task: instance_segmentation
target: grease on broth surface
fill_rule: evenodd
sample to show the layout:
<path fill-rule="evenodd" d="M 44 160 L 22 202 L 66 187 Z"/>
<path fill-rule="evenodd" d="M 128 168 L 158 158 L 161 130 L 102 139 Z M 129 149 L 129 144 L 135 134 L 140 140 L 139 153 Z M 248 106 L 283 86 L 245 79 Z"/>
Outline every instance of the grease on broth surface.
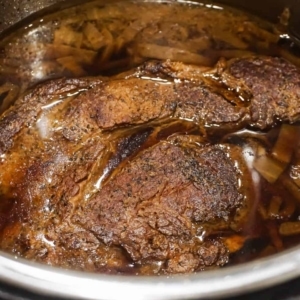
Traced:
<path fill-rule="evenodd" d="M 105 5 L 96 1 L 62 11 L 58 13 L 47 15 L 21 28 L 12 34 L 3 38 L 0 44 L 0 81 L 3 85 L 0 90 L 1 94 L 11 91 L 14 96 L 19 89 L 23 90 L 32 85 L 50 78 L 55 78 L 64 76 L 71 77 L 117 73 L 121 70 L 125 70 L 137 65 L 150 58 L 155 59 L 168 59 L 207 66 L 213 66 L 220 57 L 229 58 L 253 55 L 256 52 L 273 55 L 282 55 L 299 64 L 299 58 L 278 45 L 286 35 L 284 24 L 274 25 L 234 9 L 208 3 L 189 4 L 140 2 L 134 3 L 128 1 Z M 7 107 L 8 98 L 3 105 L 3 109 Z"/>

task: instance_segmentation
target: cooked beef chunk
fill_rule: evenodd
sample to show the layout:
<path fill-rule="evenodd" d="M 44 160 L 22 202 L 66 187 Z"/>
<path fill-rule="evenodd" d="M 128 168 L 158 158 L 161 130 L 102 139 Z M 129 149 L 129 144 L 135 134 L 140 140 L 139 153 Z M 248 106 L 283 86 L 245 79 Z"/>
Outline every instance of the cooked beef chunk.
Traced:
<path fill-rule="evenodd" d="M 166 265 L 166 272 L 190 272 L 213 265 L 223 265 L 227 260 L 227 252 L 222 242 L 214 239 L 203 242 L 199 241 L 200 232 L 199 223 L 208 222 L 216 223 L 220 220 L 229 221 L 232 211 L 242 202 L 242 195 L 238 194 L 237 175 L 232 163 L 223 150 L 217 146 L 195 147 L 187 143 L 183 146 L 173 144 L 169 142 L 161 142 L 139 154 L 136 158 L 125 165 L 120 172 L 103 187 L 74 218 L 87 229 L 95 234 L 100 240 L 109 245 L 119 245 L 125 248 L 135 262 L 141 263 L 151 259 L 163 261 Z"/>
<path fill-rule="evenodd" d="M 243 119 L 246 113 L 245 109 L 233 106 L 217 94 L 212 92 L 209 87 L 191 83 L 178 84 L 174 82 L 156 82 L 152 80 L 145 80 L 138 78 L 112 80 L 102 83 L 96 82 L 93 88 L 89 88 L 90 82 L 86 82 L 85 90 L 78 93 L 56 114 L 49 126 L 52 127 L 60 125 L 64 137 L 71 141 L 81 141 L 98 130 L 112 129 L 118 126 L 124 126 L 140 124 L 154 120 L 160 120 L 166 118 L 177 118 L 193 120 L 200 125 L 209 124 L 207 125 L 228 123 L 235 127 L 239 126 L 239 122 Z M 7 112 L 0 120 L 0 127 L 5 128 L 0 133 L 0 152 L 2 153 L 9 149 L 22 128 L 32 126 L 45 107 L 61 97 L 50 94 L 45 94 L 49 87 L 56 84 L 52 82 L 33 91 L 17 101 L 16 105 Z"/>
<path fill-rule="evenodd" d="M 78 141 L 98 129 L 110 129 L 119 126 L 141 124 L 150 121 L 169 117 L 192 120 L 202 126 L 221 125 L 230 125 L 236 128 L 241 127 L 245 122 L 262 129 L 273 125 L 277 119 L 293 121 L 297 120 L 300 110 L 298 103 L 299 73 L 298 69 L 282 59 L 263 57 L 254 58 L 250 57 L 232 60 L 225 64 L 219 63 L 216 69 L 210 70 L 171 62 L 146 65 L 133 74 L 141 76 L 120 79 L 106 81 L 101 79 L 54 81 L 39 87 L 19 99 L 16 103 L 1 119 L 0 148 L 2 153 L 10 148 L 16 136 L 24 126 L 29 126 L 34 122 L 45 106 L 49 105 L 63 93 L 67 96 L 76 88 L 81 91 L 56 115 L 56 121 L 60 121 L 63 128 L 62 132 L 65 138 Z M 155 81 L 142 77 L 145 70 L 155 76 L 161 74 L 185 80 L 179 81 Z"/>
<path fill-rule="evenodd" d="M 102 270 L 114 272 L 115 269 L 129 266 L 128 260 L 120 249 L 103 245 L 94 235 L 83 228 L 72 223 L 71 218 L 78 203 L 84 203 L 94 191 L 100 178 L 104 178 L 109 171 L 117 166 L 125 159 L 137 151 L 151 133 L 153 129 L 143 129 L 137 132 L 131 133 L 124 132 L 122 138 L 115 134 L 115 139 L 111 136 L 93 136 L 84 143 L 77 145 L 56 140 L 48 142 L 48 151 L 44 152 L 41 148 L 33 152 L 33 156 L 28 167 L 22 172 L 22 176 L 16 178 L 13 172 L 4 173 L 3 182 L 9 182 L 6 193 L 12 194 L 10 200 L 14 203 L 14 207 L 10 208 L 7 215 L 8 223 L 4 224 L 4 229 L 1 233 L 1 249 L 13 251 L 27 258 L 33 259 L 55 265 L 72 268 L 97 271 Z M 109 270 L 110 262 L 113 266 Z M 16 162 L 16 168 L 20 167 Z"/>
<path fill-rule="evenodd" d="M 99 176 L 99 161 L 105 160 L 104 151 L 111 146 L 103 144 L 103 139 L 95 140 L 77 150 L 68 160 L 72 162 L 60 161 L 38 161 L 25 176 L 17 191 L 25 206 L 30 206 L 27 216 L 19 215 L 16 221 L 5 229 L 1 239 L 1 248 L 11 249 L 25 257 L 55 265 L 86 270 L 120 272 L 130 269 L 130 264 L 134 263 L 142 274 L 185 273 L 223 265 L 228 261 L 229 251 L 221 239 L 207 233 L 207 237 L 202 236 L 208 223 L 213 224 L 215 230 L 229 228 L 234 219 L 234 211 L 243 204 L 243 195 L 239 192 L 238 181 L 239 175 L 226 147 L 218 145 L 213 146 L 198 136 L 185 135 L 169 138 L 141 151 L 137 156 L 116 165 L 114 172 L 98 192 L 91 190 L 95 183 L 95 177 Z M 138 145 L 142 145 L 150 132 L 146 130 L 134 135 L 119 142 L 115 153 L 108 161 L 114 161 L 118 157 L 128 157 L 127 149 L 134 153 Z"/>
<path fill-rule="evenodd" d="M 140 68 L 138 72 L 141 74 L 156 74 L 162 76 L 169 76 L 176 79 L 189 80 L 212 87 L 216 84 L 219 89 L 216 93 L 221 93 L 226 100 L 237 106 L 246 106 L 249 108 L 247 121 L 251 126 L 261 129 L 265 129 L 274 125 L 278 121 L 285 121 L 294 122 L 299 120 L 300 116 L 300 108 L 299 104 L 300 96 L 300 73 L 298 68 L 282 58 L 258 56 L 234 59 L 227 61 L 221 60 L 213 70 L 196 66 L 188 65 L 176 62 L 151 62 Z M 222 123 L 226 122 L 224 118 Z"/>
<path fill-rule="evenodd" d="M 89 79 L 60 79 L 43 84 L 25 94 L 18 99 L 13 107 L 7 111 L 1 116 L 0 125 L 1 129 L 0 138 L 0 153 L 3 153 L 11 147 L 14 140 L 22 129 L 31 127 L 37 120 L 43 109 L 57 101 L 67 98 L 74 93 L 76 94 L 84 90 L 97 86 L 101 80 L 100 78 L 91 78 Z"/>
<path fill-rule="evenodd" d="M 19 99 L 0 119 L 0 152 L 1 156 L 0 191 L 4 213 L 0 217 L 1 237 L 0 248 L 53 265 L 87 270 L 117 272 L 133 272 L 142 274 L 183 273 L 224 265 L 228 259 L 228 248 L 223 236 L 218 238 L 216 233 L 225 230 L 239 230 L 240 222 L 244 222 L 250 206 L 245 204 L 247 190 L 237 185 L 240 179 L 246 186 L 245 172 L 238 171 L 234 164 L 242 165 L 241 147 L 223 144 L 214 144 L 206 139 L 206 130 L 215 126 L 227 130 L 237 129 L 246 124 L 261 128 L 271 127 L 278 118 L 292 122 L 297 120 L 300 110 L 297 104 L 299 71 L 287 62 L 274 58 L 240 58 L 227 62 L 221 61 L 213 70 L 169 62 L 150 62 L 134 71 L 111 78 L 59 80 L 46 83 L 35 88 Z M 262 81 L 267 85 L 268 89 L 263 89 Z M 184 126 L 176 125 L 179 119 Z"/>
<path fill-rule="evenodd" d="M 227 72 L 237 79 L 251 91 L 252 96 L 250 108 L 251 124 L 252 125 L 261 129 L 272 126 L 276 121 L 285 121 L 294 122 L 299 120 L 300 114 L 300 107 L 299 103 L 300 97 L 300 73 L 298 68 L 285 60 L 280 58 L 262 57 L 256 57 L 245 59 L 238 59 L 231 61 L 228 66 Z"/>

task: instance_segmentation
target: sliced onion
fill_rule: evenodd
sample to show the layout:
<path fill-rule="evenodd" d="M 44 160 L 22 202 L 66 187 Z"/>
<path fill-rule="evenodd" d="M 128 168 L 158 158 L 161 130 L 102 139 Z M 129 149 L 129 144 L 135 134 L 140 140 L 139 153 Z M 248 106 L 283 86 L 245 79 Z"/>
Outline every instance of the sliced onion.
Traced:
<path fill-rule="evenodd" d="M 260 203 L 257 207 L 257 210 L 258 212 L 262 218 L 264 220 L 268 219 L 268 214 L 264 206 Z"/>
<path fill-rule="evenodd" d="M 283 248 L 283 243 L 279 234 L 277 225 L 273 223 L 269 223 L 267 226 L 269 235 L 271 239 L 272 243 L 276 249 L 277 250 L 282 250 Z"/>
<path fill-rule="evenodd" d="M 279 135 L 277 140 L 272 150 L 272 154 L 275 158 L 284 163 L 288 164 L 291 160 L 293 153 L 296 148 L 298 144 L 297 140 L 298 141 L 300 137 L 300 133 L 299 126 L 295 126 L 287 124 L 283 124 L 280 129 Z"/>
<path fill-rule="evenodd" d="M 280 176 L 283 172 L 286 166 L 287 165 L 271 157 L 265 155 L 257 158 L 254 162 L 254 168 L 258 171 L 261 176 L 265 178 L 268 182 L 273 183 L 277 181 Z"/>
<path fill-rule="evenodd" d="M 83 46 L 90 49 L 97 51 L 106 44 L 105 36 L 101 33 L 100 32 L 96 26 L 92 23 L 88 22 L 85 26 L 83 30 L 84 39 L 83 40 Z"/>
<path fill-rule="evenodd" d="M 97 52 L 90 50 L 80 49 L 73 47 L 65 45 L 47 44 L 45 44 L 45 46 L 43 50 L 43 55 L 44 59 L 50 59 L 48 60 L 56 59 L 64 57 L 72 56 L 76 57 L 77 61 L 81 63 L 88 64 L 92 64 L 96 57 L 97 53 Z"/>
<path fill-rule="evenodd" d="M 246 237 L 244 236 L 237 235 L 233 235 L 229 237 L 224 239 L 224 243 L 231 254 L 232 253 L 239 251 L 243 246 L 246 240 Z"/>
<path fill-rule="evenodd" d="M 68 57 L 64 57 L 57 59 L 57 62 L 62 65 L 65 69 L 69 70 L 73 75 L 78 76 L 82 76 L 86 75 L 86 73 L 79 62 L 78 62 L 76 57 L 70 56 L 66 56 Z"/>
<path fill-rule="evenodd" d="M 295 221 L 297 222 L 286 222 L 281 224 L 279 228 L 279 233 L 283 236 L 289 236 L 296 235 L 300 234 L 300 221 Z"/>
<path fill-rule="evenodd" d="M 283 184 L 295 199 L 296 200 L 300 203 L 300 188 L 294 183 L 292 179 L 287 176 L 282 176 L 282 178 L 281 179 Z"/>
<path fill-rule="evenodd" d="M 81 32 L 75 31 L 69 26 L 62 26 L 54 32 L 54 38 L 53 43 L 59 45 L 66 45 L 71 46 L 76 48 L 80 48 L 82 43 L 83 35 Z"/>
<path fill-rule="evenodd" d="M 272 219 L 276 219 L 280 217 L 280 213 L 279 213 L 281 205 L 282 205 L 282 198 L 278 196 L 273 196 L 270 202 L 268 212 L 268 217 Z"/>
<path fill-rule="evenodd" d="M 146 43 L 142 44 L 136 44 L 135 49 L 136 55 L 143 57 L 166 60 L 169 59 L 175 61 L 180 61 L 185 63 L 198 64 L 206 66 L 210 66 L 214 64 L 216 58 L 207 57 L 199 54 L 193 53 L 183 49 L 179 49 L 166 46 L 162 46 L 154 44 L 149 44 Z"/>

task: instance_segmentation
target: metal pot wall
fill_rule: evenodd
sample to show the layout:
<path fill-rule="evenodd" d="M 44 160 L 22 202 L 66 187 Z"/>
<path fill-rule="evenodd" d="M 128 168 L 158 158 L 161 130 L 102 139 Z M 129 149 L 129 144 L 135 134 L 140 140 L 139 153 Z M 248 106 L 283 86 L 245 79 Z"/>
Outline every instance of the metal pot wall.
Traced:
<path fill-rule="evenodd" d="M 0 259 L 0 281 L 42 294 L 69 298 L 96 299 L 126 299 L 130 294 L 130 299 L 203 299 L 231 296 L 275 285 L 296 277 L 300 276 L 300 246 L 274 256 L 233 267 L 196 274 L 181 276 L 175 276 L 171 278 L 163 277 L 142 277 L 101 275 L 70 271 L 53 268 L 24 260 L 1 252 Z M 32 13 L 54 4 L 53 11 L 70 4 L 60 0 L 15 0 L 10 2 L 3 0 L 0 3 L 0 31 L 14 29 L 14 24 Z M 284 6 L 290 6 L 295 16 L 297 16 L 297 6 L 300 6 L 300 2 L 285 0 L 258 0 L 252 1 L 230 0 L 222 0 L 221 2 L 245 8 L 250 11 L 275 21 Z"/>
<path fill-rule="evenodd" d="M 79 1 L 55 0 L 15 0 L 11 1 L 1 0 L 0 3 L 0 32 L 33 13 L 50 6 L 56 3 L 56 9 L 58 9 L 62 6 L 75 3 L 80 2 L 84 3 L 84 0 Z M 241 0 L 220 0 L 219 2 L 243 8 L 249 11 L 272 20 L 276 20 L 278 16 L 284 7 L 293 7 L 295 10 L 300 4 L 298 0 L 266 0 L 262 1 L 258 0 L 249 1 Z"/>

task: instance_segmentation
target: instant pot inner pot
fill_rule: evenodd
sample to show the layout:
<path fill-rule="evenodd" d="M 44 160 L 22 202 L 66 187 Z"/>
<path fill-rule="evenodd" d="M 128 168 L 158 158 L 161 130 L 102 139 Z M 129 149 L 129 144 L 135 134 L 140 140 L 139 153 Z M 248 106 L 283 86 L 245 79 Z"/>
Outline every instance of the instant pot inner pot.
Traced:
<path fill-rule="evenodd" d="M 33 13 L 55 4 L 58 5 L 53 9 L 56 10 L 66 6 L 73 5 L 77 3 L 84 3 L 85 1 L 44 0 L 32 1 L 34 0 L 20 0 L 8 1 L 2 0 L 0 3 L 1 10 L 0 11 L 0 31 L 5 29 L 28 16 Z M 278 17 L 282 11 L 284 7 L 291 6 L 297 7 L 297 0 L 281 0 L 271 1 L 273 0 L 259 1 L 257 0 L 249 2 L 250 1 L 230 0 L 224 0 L 219 2 L 233 6 L 243 8 L 250 12 L 271 20 L 276 21 Z"/>
<path fill-rule="evenodd" d="M 105 79 L 63 79 L 59 81 L 59 87 L 49 84 L 42 88 L 33 89 L 32 93 L 24 99 L 46 99 L 50 93 L 51 102 L 46 102 L 41 107 L 42 114 L 36 114 L 36 123 L 27 128 L 34 128 L 23 132 L 19 140 L 24 157 L 40 157 L 37 149 L 32 149 L 30 156 L 25 150 L 27 142 L 36 134 L 39 139 L 48 141 L 42 146 L 44 153 L 57 157 L 58 150 L 55 153 L 47 148 L 61 127 L 54 125 L 55 132 L 48 125 L 64 122 L 65 129 L 61 132 L 69 144 L 60 141 L 54 146 L 59 148 L 61 158 L 66 146 L 77 155 L 71 158 L 75 162 L 75 168 L 69 170 L 69 173 L 75 172 L 75 178 L 63 179 L 66 186 L 69 184 L 69 190 L 62 191 L 62 197 L 76 197 L 82 183 L 88 176 L 84 172 L 87 172 L 78 161 L 94 161 L 103 154 L 103 161 L 107 161 L 109 168 L 104 168 L 105 172 L 94 175 L 100 179 L 90 186 L 99 190 L 108 175 L 121 163 L 124 168 L 122 175 L 115 175 L 115 181 L 106 185 L 106 190 L 99 197 L 105 198 L 107 194 L 116 199 L 118 191 L 114 189 L 115 184 L 120 186 L 130 198 L 135 183 L 138 190 L 145 188 L 139 183 L 127 182 L 124 172 L 132 172 L 132 166 L 127 163 L 130 158 L 135 169 L 147 169 L 154 178 L 162 175 L 155 169 L 155 164 L 161 155 L 166 160 L 170 161 L 165 170 L 168 174 L 167 176 L 169 176 L 174 182 L 180 182 L 182 185 L 189 180 L 197 182 L 198 167 L 194 165 L 203 163 L 204 160 L 206 165 L 219 161 L 218 166 L 230 170 L 224 178 L 223 175 L 211 173 L 200 176 L 209 182 L 209 180 L 220 181 L 220 194 L 223 193 L 224 185 L 226 193 L 230 193 L 232 202 L 226 205 L 231 210 L 241 198 L 238 192 L 231 189 L 238 176 L 231 165 L 230 159 L 235 159 L 239 148 L 250 153 L 249 157 L 261 153 L 254 159 L 256 173 L 263 177 L 266 182 L 266 197 L 273 192 L 273 184 L 284 170 L 289 163 L 296 147 L 288 146 L 288 154 L 281 144 L 298 139 L 298 127 L 287 124 L 275 127 L 269 131 L 268 126 L 272 125 L 272 119 L 250 120 L 246 113 L 243 121 L 251 125 L 245 131 L 239 131 L 242 127 L 236 127 L 227 132 L 227 126 L 224 132 L 218 130 L 214 123 L 203 127 L 195 125 L 196 113 L 191 117 L 186 109 L 190 102 L 178 105 L 180 121 L 151 121 L 157 117 L 146 118 L 145 124 L 139 127 L 141 122 L 127 120 L 121 121 L 122 126 L 116 129 L 119 120 L 114 121 L 117 125 L 110 126 L 109 122 L 99 120 L 93 126 L 102 126 L 103 130 L 98 134 L 110 139 L 109 144 L 100 145 L 95 135 L 92 139 L 85 139 L 85 135 L 92 130 L 89 123 L 84 132 L 65 121 L 74 117 L 70 109 L 65 109 L 68 103 L 79 102 L 82 95 L 92 95 L 93 90 L 97 93 L 102 91 L 103 87 L 109 91 L 109 102 L 121 85 L 123 90 L 127 88 L 129 92 L 134 87 L 138 93 L 146 93 L 145 99 L 156 89 L 158 83 L 162 85 L 169 96 L 173 91 L 170 88 L 176 82 L 175 102 L 179 93 L 181 99 L 187 96 L 191 97 L 182 82 L 191 80 L 190 73 L 185 73 L 184 66 L 171 63 L 148 62 L 148 59 L 167 59 L 163 49 L 167 49 L 173 59 L 187 63 L 202 65 L 202 69 L 192 65 L 188 72 L 192 72 L 193 78 L 188 90 L 191 86 L 197 94 L 197 83 L 214 86 L 212 96 L 215 97 L 215 94 L 224 96 L 230 108 L 228 113 L 229 116 L 231 107 L 245 107 L 245 112 L 251 97 L 255 97 L 255 90 L 239 86 L 236 92 L 228 80 L 247 69 L 248 64 L 255 68 L 258 64 L 265 66 L 266 74 L 271 77 L 282 68 L 292 75 L 288 84 L 294 88 L 294 76 L 298 76 L 292 65 L 273 58 L 248 58 L 253 48 L 247 48 L 248 45 L 233 38 L 229 35 L 232 45 L 242 49 L 235 52 L 226 43 L 215 43 L 212 57 L 201 52 L 200 56 L 191 50 L 196 39 L 193 35 L 190 40 L 184 40 L 186 43 L 191 42 L 191 49 L 185 51 L 183 56 L 180 51 L 173 50 L 180 45 L 173 41 L 163 44 L 156 36 L 149 42 L 149 36 L 158 28 L 151 26 L 138 35 L 138 43 L 133 43 L 123 52 L 124 41 L 120 39 L 118 45 L 100 51 L 101 38 L 95 41 L 95 35 L 99 35 L 99 22 L 93 21 L 93 16 L 87 15 L 92 20 L 86 24 L 76 23 L 77 21 L 65 21 L 60 28 L 58 18 L 53 21 L 54 32 L 47 37 L 45 26 L 48 17 L 43 17 L 46 11 L 48 14 L 73 6 L 76 3 L 63 1 L 16 1 L 11 3 L 1 3 L 0 19 L 2 20 L 0 30 L 4 30 L 2 34 L 1 54 L 4 55 L 2 70 L 6 75 L 1 80 L 8 79 L 2 86 L 6 89 L 1 96 L 4 100 L 0 110 L 4 111 L 9 107 L 13 98 L 20 97 L 27 87 L 34 87 L 35 84 L 47 79 L 57 78 L 60 73 L 63 77 L 81 77 L 87 75 L 117 76 L 117 80 L 106 83 Z M 173 257 L 166 264 L 163 259 L 153 263 L 149 250 L 138 230 L 136 222 L 143 222 L 142 217 L 127 225 L 132 227 L 132 236 L 126 237 L 118 232 L 118 224 L 115 230 L 112 230 L 113 222 L 108 221 L 97 228 L 94 225 L 94 210 L 111 213 L 112 220 L 116 218 L 120 224 L 124 220 L 105 206 L 98 208 L 97 200 L 87 193 L 85 194 L 87 200 L 92 199 L 88 207 L 90 217 L 83 221 L 82 216 L 85 217 L 78 211 L 71 220 L 93 234 L 84 237 L 88 249 L 88 243 L 94 243 L 95 234 L 103 238 L 107 246 L 101 246 L 103 255 L 110 257 L 104 268 L 98 260 L 99 267 L 96 268 L 100 273 L 109 273 L 113 275 L 84 274 L 79 272 L 52 268 L 3 253 L 0 258 L 0 279 L 32 290 L 53 295 L 82 297 L 82 298 L 99 298 L 99 286 L 101 286 L 101 296 L 108 299 L 119 299 L 124 292 L 134 294 L 133 299 L 152 299 L 158 296 L 162 299 L 179 299 L 224 296 L 241 292 L 240 286 L 246 287 L 244 290 L 260 289 L 289 279 L 299 275 L 299 256 L 297 247 L 266 258 L 261 258 L 284 247 L 275 228 L 276 213 L 280 220 L 289 221 L 289 216 L 294 216 L 297 207 L 293 201 L 282 200 L 284 192 L 280 191 L 280 195 L 272 198 L 270 204 L 256 206 L 262 219 L 269 219 L 267 226 L 273 245 L 270 247 L 255 236 L 254 240 L 257 239 L 256 252 L 267 253 L 258 256 L 259 260 L 252 261 L 256 256 L 251 251 L 248 253 L 253 236 L 251 238 L 237 234 L 230 237 L 222 237 L 226 244 L 215 238 L 213 234 L 205 241 L 206 248 L 201 248 L 201 255 L 188 252 L 183 255 Z M 276 36 L 268 31 L 272 26 L 262 23 L 262 31 L 252 27 L 251 20 L 246 30 L 259 39 L 265 36 L 267 43 L 252 40 L 259 53 L 283 56 L 293 63 L 298 64 L 298 50 L 293 46 L 293 41 L 286 39 L 287 33 L 280 36 L 280 45 L 277 44 Z M 241 8 L 276 23 L 279 22 L 279 16 L 286 7 L 290 7 L 292 16 L 296 12 L 295 3 L 285 1 L 266 1 L 262 4 L 258 1 L 243 3 L 241 1 L 222 1 L 222 3 Z M 43 235 L 43 229 L 31 222 L 41 233 L 36 243 L 56 245 L 53 240 L 62 233 L 64 241 L 59 244 L 69 240 L 74 251 L 76 240 L 81 235 L 77 231 L 73 237 L 63 226 L 52 230 L 53 226 L 47 226 L 49 234 Z M 81 249 L 76 249 L 77 253 L 71 260 L 69 254 L 59 261 L 59 254 L 54 264 L 65 268 L 72 268 L 72 263 L 77 270 L 84 269 L 88 271 L 96 271 L 88 266 L 88 260 L 95 264 L 93 255 L 87 250 L 87 257 L 79 257 Z M 48 183 L 58 178 L 51 177 L 54 170 L 49 159 L 43 165 L 35 165 L 25 175 L 26 179 L 24 184 L 18 186 L 17 194 L 24 186 L 26 187 L 34 177 L 40 180 L 41 176 L 47 176 Z M 161 223 L 173 218 L 167 215 L 168 204 L 164 204 L 166 209 L 164 220 L 156 220 L 157 224 L 152 224 L 149 220 L 150 228 L 145 234 L 152 234 L 153 228 L 162 228 L 158 235 L 152 235 L 152 243 L 162 247 L 166 236 L 175 234 Z M 233 230 L 239 232 L 240 228 L 248 228 L 243 222 L 244 209 L 240 209 L 239 216 L 235 216 L 230 228 L 218 221 L 218 226 L 211 230 Z M 51 263 L 51 257 L 36 250 L 38 246 L 28 251 L 27 248 L 25 258 Z M 108 29 L 100 27 L 107 42 L 115 39 L 114 26 L 120 26 L 114 19 L 109 20 Z M 183 273 L 190 270 L 207 271 L 191 275 L 175 275 L 171 277 L 131 277 L 132 275 L 164 275 L 164 274 Z M 284 237 L 290 234 L 291 230 L 296 234 L 297 228 L 289 222 L 283 223 L 279 230 Z M 9 132 L 2 135 L 3 145 L 2 150 L 5 152 L 14 138 Z M 167 237 L 167 242 L 186 251 L 192 242 L 187 242 L 183 239 L 180 244 Z M 283 185 L 291 196 L 295 192 L 294 183 L 282 176 Z M 210 235 L 205 223 L 203 228 L 197 228 L 199 242 L 204 243 L 206 235 Z M 18 237 L 14 248 L 16 255 L 23 251 L 26 240 Z M 215 64 L 216 56 L 219 52 L 228 62 L 228 66 L 221 61 L 213 71 L 206 71 Z M 222 266 L 228 262 L 228 250 L 233 259 L 225 269 L 209 270 L 211 266 Z M 204 148 L 200 152 L 194 147 L 206 143 L 205 147 L 217 139 L 220 145 Z M 241 259 L 235 253 L 247 253 L 250 262 L 234 265 L 245 260 Z M 15 224 L 7 229 L 7 232 L 2 236 L 14 236 L 14 230 L 19 230 Z M 44 206 L 46 214 L 52 213 L 53 207 L 50 199 Z M 209 222 L 212 214 L 209 211 L 206 217 L 198 214 L 195 218 Z M 158 256 L 159 251 L 152 245 L 153 256 L 164 257 L 164 248 Z M 14 113 L 6 112 L 3 124 L 14 118 Z M 203 260 L 202 265 L 193 262 L 192 255 L 201 256 Z M 179 37 L 185 39 L 186 31 L 181 28 L 172 29 L 177 30 Z M 240 175 L 246 170 L 247 159 L 239 165 Z M 30 27 L 35 27 L 39 19 L 42 24 L 39 30 L 28 31 Z M 125 51 L 136 58 L 130 61 L 123 58 Z M 15 32 L 22 31 L 25 28 L 25 37 L 14 37 Z M 62 160 L 56 161 L 56 168 L 69 168 L 67 165 L 64 167 Z M 150 215 L 153 209 L 144 205 L 143 212 Z M 161 30 L 157 34 L 168 30 L 168 23 L 161 25 Z M 37 108 L 34 105 L 30 111 L 30 106 L 23 107 L 28 110 L 30 115 Z M 78 150 L 68 145 L 80 141 Z M 105 117 L 110 116 L 110 109 L 103 108 Z M 168 175 L 182 170 L 182 178 L 179 176 Z M 36 190 L 44 191 L 46 195 L 48 192 L 41 184 Z M 6 251 L 11 248 L 8 246 L 12 242 L 2 243 Z M 147 164 L 150 161 L 154 161 L 154 168 L 152 173 L 148 170 L 153 164 Z M 287 115 L 282 119 L 294 121 L 293 116 Z M 96 112 L 92 119 L 98 118 L 99 112 L 96 106 L 94 112 Z M 230 86 L 224 95 L 222 84 Z M 36 196 L 27 191 L 30 202 Z M 141 246 L 139 247 L 130 244 L 136 239 Z M 263 132 L 250 131 L 252 125 Z M 225 213 L 217 218 L 233 218 Z M 74 63 L 74 55 L 80 54 L 80 59 Z M 68 214 L 67 205 L 59 207 Z M 118 97 L 112 107 L 119 107 Z M 66 111 L 66 117 L 59 119 L 62 112 Z M 92 67 L 89 66 L 92 61 L 100 61 Z M 15 64 L 24 58 L 25 64 Z M 145 266 L 135 267 L 145 260 Z M 83 147 L 84 156 L 81 157 L 80 147 Z M 205 193 L 205 190 L 199 185 L 197 189 Z M 112 54 L 119 47 L 121 50 L 117 54 Z M 37 49 L 39 55 L 32 61 Z M 86 116 L 82 116 L 83 125 L 86 122 Z M 297 28 L 297 22 L 293 22 L 293 29 Z M 116 243 L 115 236 L 123 240 L 121 244 L 118 239 Z M 141 83 L 144 86 L 141 90 L 137 88 Z M 248 144 L 248 139 L 252 138 L 254 142 Z M 141 292 L 139 294 L 132 293 L 136 289 Z M 207 250 L 212 254 L 208 256 L 204 252 Z M 154 101 L 159 100 L 159 91 Z M 165 201 L 174 201 L 168 196 Z M 145 189 L 144 194 L 152 192 Z M 114 264 L 119 264 L 123 266 L 118 268 Z M 160 191 L 162 199 L 164 196 L 163 191 Z M 76 120 L 80 120 L 80 111 Z M 239 69 L 240 60 L 243 68 Z M 18 119 L 14 126 L 19 126 Z M 220 34 L 216 31 L 213 33 L 217 36 Z M 287 15 L 281 15 L 281 18 L 286 18 Z M 131 121 L 134 126 L 128 127 Z M 3 161 L 6 160 L 6 154 L 3 156 Z M 112 118 L 116 118 L 116 114 L 112 114 Z M 111 150 L 102 151 L 106 147 Z M 262 68 L 257 68 L 258 74 Z M 127 122 L 127 127 L 121 127 Z M 203 132 L 208 132 L 207 138 Z M 118 274 L 128 274 L 121 277 Z M 193 190 L 186 191 L 194 194 Z M 122 77 L 126 70 L 126 77 Z M 198 75 L 200 71 L 205 75 Z M 121 84 L 114 84 L 119 80 Z M 161 111 L 168 116 L 168 112 Z M 224 143 L 231 146 L 224 147 Z M 178 224 L 178 228 L 185 228 Z M 18 113 L 24 110 L 21 107 Z M 198 162 L 195 157 L 201 158 Z M 176 136 L 179 131 L 181 136 Z M 298 159 L 296 154 L 294 160 Z"/>

